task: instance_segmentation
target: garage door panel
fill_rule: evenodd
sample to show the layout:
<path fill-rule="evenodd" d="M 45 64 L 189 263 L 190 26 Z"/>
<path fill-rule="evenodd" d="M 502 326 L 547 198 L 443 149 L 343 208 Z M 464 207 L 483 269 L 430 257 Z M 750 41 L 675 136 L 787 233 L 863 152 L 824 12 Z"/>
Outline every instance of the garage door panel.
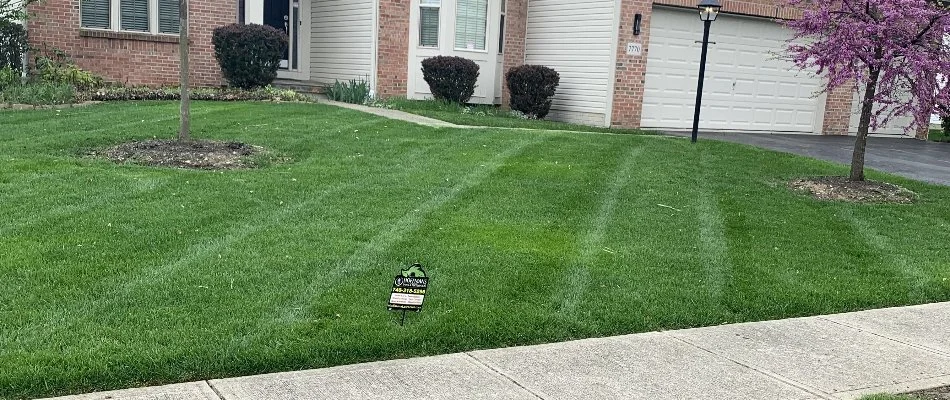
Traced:
<path fill-rule="evenodd" d="M 797 72 L 790 63 L 775 57 L 775 52 L 780 51 L 791 36 L 781 25 L 766 19 L 722 15 L 712 28 L 710 51 L 708 56 L 701 126 L 706 129 L 751 130 L 773 130 L 811 132 L 815 130 L 818 100 L 814 95 L 821 85 L 819 78 Z M 687 129 L 691 127 L 701 45 L 694 42 L 702 36 L 702 24 L 693 12 L 659 7 L 653 10 L 650 47 L 648 54 L 642 121 L 644 127 Z"/>

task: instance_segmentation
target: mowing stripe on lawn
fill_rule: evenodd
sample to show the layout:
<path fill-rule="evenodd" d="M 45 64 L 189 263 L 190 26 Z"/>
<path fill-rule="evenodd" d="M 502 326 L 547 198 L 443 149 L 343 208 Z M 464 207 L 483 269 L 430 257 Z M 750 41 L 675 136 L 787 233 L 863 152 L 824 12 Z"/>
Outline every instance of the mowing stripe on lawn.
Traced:
<path fill-rule="evenodd" d="M 927 275 L 916 265 L 908 261 L 906 257 L 892 244 L 889 238 L 881 234 L 868 222 L 854 215 L 852 210 L 846 208 L 835 214 L 850 223 L 853 229 L 878 255 L 883 261 L 888 269 L 900 276 L 907 285 L 908 301 L 919 301 L 924 298 L 924 286 L 927 281 Z"/>
<path fill-rule="evenodd" d="M 371 262 L 387 251 L 395 244 L 417 229 L 427 216 L 450 203 L 461 194 L 479 185 L 503 166 L 507 160 L 523 152 L 528 146 L 540 143 L 552 136 L 535 136 L 514 144 L 505 151 L 497 155 L 477 169 L 462 178 L 459 183 L 446 192 L 435 195 L 406 213 L 400 218 L 389 225 L 389 229 L 384 229 L 354 252 L 340 265 L 328 271 L 326 277 L 312 283 L 296 295 L 290 303 L 275 311 L 275 315 L 260 325 L 265 326 L 272 324 L 287 324 L 292 322 L 311 307 L 314 296 L 324 289 L 325 283 L 333 281 L 343 274 L 363 271 L 371 267 Z"/>
<path fill-rule="evenodd" d="M 26 217 L 18 221 L 10 220 L 11 222 L 0 228 L 0 236 L 27 227 L 55 218 L 64 218 L 99 206 L 122 197 L 129 193 L 122 193 L 115 191 L 111 196 L 96 196 L 95 200 L 73 205 L 56 205 L 45 214 L 25 213 Z M 386 121 L 382 118 L 366 120 L 352 124 L 334 126 L 340 131 L 370 125 Z M 33 175 L 29 179 L 16 183 L 19 185 L 30 184 L 47 178 L 43 175 Z M 313 138 L 312 136 L 303 135 L 296 140 L 292 141 L 292 147 L 296 147 Z M 20 201 L 16 197 L 5 201 L 11 204 L 21 204 L 35 208 L 35 203 Z M 296 121 L 306 120 L 313 117 L 305 115 L 287 119 L 283 122 L 290 124 Z M 33 196 L 27 193 L 20 193 L 20 197 L 28 198 Z M 314 155 L 300 162 L 304 163 L 320 155 Z M 249 118 L 244 119 L 240 121 L 257 119 L 259 117 L 251 115 Z M 141 192 L 138 187 L 132 189 L 134 195 Z M 164 168 L 170 171 L 175 171 L 175 168 Z M 193 171 L 183 171 L 183 173 L 189 173 Z M 163 184 L 168 180 L 162 179 Z M 207 173 L 203 171 L 198 173 Z"/>
<path fill-rule="evenodd" d="M 307 206 L 318 203 L 327 197 L 344 193 L 353 188 L 354 184 L 345 184 L 323 190 L 304 201 L 288 207 L 281 208 L 271 205 L 273 211 L 257 215 L 262 217 L 250 222 L 245 222 L 238 225 L 238 229 L 227 232 L 224 236 L 220 236 L 207 243 L 196 244 L 184 252 L 185 256 L 171 263 L 167 263 L 154 270 L 148 270 L 143 274 L 138 274 L 134 280 L 128 282 L 124 287 L 123 293 L 129 295 L 140 286 L 151 284 L 171 272 L 176 271 L 217 251 L 245 239 L 252 234 L 281 221 L 285 215 L 293 215 Z M 346 129 L 356 126 L 369 125 L 380 122 L 371 120 L 341 127 Z M 301 161 L 305 163 L 321 155 L 316 154 Z M 308 139 L 304 138 L 294 142 L 297 144 Z"/>
<path fill-rule="evenodd" d="M 97 313 L 116 308 L 116 304 L 132 295 L 141 292 L 145 287 L 164 281 L 165 277 L 216 253 L 223 249 L 249 237 L 254 234 L 289 218 L 308 206 L 318 203 L 328 196 L 336 195 L 349 189 L 354 185 L 340 185 L 323 191 L 299 203 L 282 207 L 271 205 L 268 212 L 252 213 L 250 217 L 218 236 L 192 245 L 183 251 L 184 256 L 151 269 L 147 267 L 133 271 L 126 275 L 128 279 L 110 294 L 103 293 L 100 297 L 83 309 L 82 314 L 71 318 L 76 324 L 93 322 Z M 39 335 L 22 335 L 32 340 L 20 340 L 22 346 L 52 337 L 59 329 L 50 329 Z M 8 331 L 6 336 L 0 335 L 0 347 L 9 346 L 8 342 L 18 336 Z M 48 318 L 65 320 L 68 310 L 57 310 L 57 316 Z"/>
<path fill-rule="evenodd" d="M 53 220 L 67 219 L 73 216 L 110 203 L 118 199 L 131 200 L 145 194 L 153 193 L 168 184 L 168 179 L 149 179 L 149 181 L 158 181 L 159 183 L 148 185 L 135 185 L 126 192 L 116 190 L 105 196 L 98 196 L 93 199 L 74 204 L 58 205 L 47 209 L 42 213 L 31 212 L 25 213 L 25 217 L 18 220 L 11 219 L 0 228 L 0 237 L 16 233 L 28 228 Z"/>
<path fill-rule="evenodd" d="M 271 212 L 253 215 L 258 218 L 251 217 L 236 225 L 225 234 L 194 245 L 184 251 L 185 256 L 178 259 L 161 265 L 156 269 L 142 269 L 129 274 L 129 279 L 121 280 L 125 282 L 120 289 L 114 291 L 114 296 L 103 295 L 84 309 L 76 323 L 91 322 L 97 312 L 107 310 L 123 299 L 128 298 L 143 287 L 162 281 L 162 278 L 173 272 L 178 271 L 224 248 L 245 239 L 253 234 L 276 224 L 307 206 L 316 204 L 329 196 L 338 195 L 354 188 L 353 183 L 326 189 L 298 204 L 280 208 L 274 204 L 268 207 Z M 334 126 L 340 133 L 353 128 L 388 122 L 380 117 L 351 124 Z M 298 144 L 311 140 L 312 136 L 303 135 L 291 143 Z M 123 196 L 116 195 L 92 203 L 100 204 Z M 300 162 L 305 163 L 324 155 L 314 154 Z M 59 319 L 65 319 L 66 310 L 59 310 Z M 208 174 L 204 171 L 179 171 L 185 173 Z M 305 120 L 309 116 L 301 116 L 293 119 Z M 45 336 L 53 334 L 55 330 L 50 330 Z M 151 190 L 136 194 L 147 194 Z M 4 343 L 0 335 L 0 346 Z M 79 210 L 75 210 L 72 214 L 78 214 Z M 145 167 L 133 167 L 137 169 Z"/>
<path fill-rule="evenodd" d="M 725 235 L 724 220 L 718 202 L 709 187 L 708 180 L 703 179 L 700 185 L 697 208 L 697 217 L 699 224 L 698 241 L 700 245 L 700 254 L 705 276 L 705 286 L 714 304 L 722 304 L 723 288 L 731 275 L 733 267 L 728 241 Z"/>
<path fill-rule="evenodd" d="M 570 272 L 560 287 L 566 289 L 557 293 L 552 302 L 559 303 L 557 315 L 559 319 L 568 319 L 573 322 L 577 320 L 575 310 L 588 290 L 590 281 L 590 269 L 589 264 L 593 262 L 596 256 L 603 248 L 607 226 L 612 222 L 621 190 L 629 184 L 635 162 L 644 149 L 638 146 L 623 155 L 620 167 L 616 171 L 608 183 L 607 190 L 601 198 L 601 202 L 596 217 L 591 222 L 580 244 L 580 251 L 569 269 Z"/>
<path fill-rule="evenodd" d="M 177 120 L 179 119 L 179 115 L 175 114 L 174 116 L 149 120 L 143 120 L 139 121 L 105 126 L 95 129 L 88 130 L 81 132 L 84 134 L 98 133 L 113 130 L 117 128 L 135 127 L 142 126 L 151 126 L 158 123 Z M 213 110 L 197 110 L 192 112 L 192 117 L 201 116 L 209 116 L 234 110 L 241 107 L 236 106 Z M 43 139 L 50 139 L 70 135 L 75 135 L 75 132 L 65 129 L 58 133 L 43 134 Z M 7 141 L 5 144 L 12 144 L 24 141 L 35 142 L 37 138 L 30 136 L 24 136 Z"/>

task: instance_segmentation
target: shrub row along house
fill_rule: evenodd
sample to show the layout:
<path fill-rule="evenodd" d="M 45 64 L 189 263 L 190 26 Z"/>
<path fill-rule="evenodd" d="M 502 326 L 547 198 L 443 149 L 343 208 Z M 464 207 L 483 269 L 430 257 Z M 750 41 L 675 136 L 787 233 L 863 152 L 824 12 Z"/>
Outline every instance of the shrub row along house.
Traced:
<path fill-rule="evenodd" d="M 191 0 L 193 79 L 197 85 L 218 85 L 222 82 L 211 44 L 211 33 L 214 27 L 235 22 L 265 24 L 286 31 L 291 43 L 281 63 L 280 81 L 315 86 L 353 78 L 366 79 L 377 96 L 422 99 L 431 95 L 421 73 L 421 60 L 438 55 L 460 56 L 477 62 L 481 72 L 471 103 L 506 104 L 504 72 L 523 63 L 550 66 L 562 75 L 550 118 L 599 126 L 690 129 L 703 27 L 693 0 Z M 723 0 L 723 13 L 713 27 L 707 72 L 702 125 L 704 129 L 840 134 L 857 131 L 858 94 L 845 90 L 819 95 L 821 79 L 795 70 L 790 64 L 775 57 L 791 34 L 778 20 L 796 18 L 801 12 L 784 6 L 784 0 Z M 171 85 L 177 82 L 178 0 L 45 0 L 31 5 L 28 27 L 33 45 L 55 47 L 72 56 L 79 65 L 117 82 L 130 84 Z M 900 135 L 905 133 L 900 120 L 877 133 Z"/>

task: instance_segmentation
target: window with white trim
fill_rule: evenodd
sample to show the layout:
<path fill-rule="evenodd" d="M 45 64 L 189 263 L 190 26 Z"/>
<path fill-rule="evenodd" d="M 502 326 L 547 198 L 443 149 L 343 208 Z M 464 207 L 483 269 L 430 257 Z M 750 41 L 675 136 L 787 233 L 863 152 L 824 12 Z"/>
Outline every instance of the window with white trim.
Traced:
<path fill-rule="evenodd" d="M 420 0 L 420 39 L 419 46 L 424 47 L 438 47 L 439 43 L 439 32 L 441 0 Z"/>
<path fill-rule="evenodd" d="M 500 19 L 499 26 L 500 24 L 499 35 L 498 54 L 503 54 L 504 45 L 505 37 L 505 28 L 506 6 L 506 0 L 501 0 L 501 10 Z"/>
<path fill-rule="evenodd" d="M 482 51 L 486 50 L 487 23 L 488 11 L 488 0 L 457 0 L 457 7 L 455 36 L 455 48 L 459 50 L 478 50 Z"/>
<path fill-rule="evenodd" d="M 121 32 L 138 32 L 156 34 L 178 34 L 180 18 L 179 13 L 179 0 L 81 0 L 80 9 L 81 28 L 100 29 Z"/>

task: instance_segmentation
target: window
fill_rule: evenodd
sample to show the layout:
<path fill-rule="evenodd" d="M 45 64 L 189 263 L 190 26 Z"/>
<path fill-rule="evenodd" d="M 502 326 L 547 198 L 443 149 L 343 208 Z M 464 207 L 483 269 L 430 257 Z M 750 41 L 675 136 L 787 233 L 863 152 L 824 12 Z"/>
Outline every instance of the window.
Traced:
<path fill-rule="evenodd" d="M 440 15 L 441 0 L 420 0 L 420 41 L 419 45 L 423 47 L 438 47 L 439 42 L 438 38 L 439 34 Z"/>
<path fill-rule="evenodd" d="M 486 44 L 488 5 L 488 0 L 458 0 L 457 5 L 455 40 L 455 49 L 479 50 L 486 51 Z"/>
<path fill-rule="evenodd" d="M 80 11 L 81 28 L 100 29 L 118 31 L 139 32 L 157 34 L 179 34 L 179 0 L 81 0 Z"/>
<path fill-rule="evenodd" d="M 86 28 L 111 29 L 111 24 L 110 11 L 111 7 L 110 0 L 81 0 L 81 26 Z"/>
<path fill-rule="evenodd" d="M 177 0 L 158 0 L 158 17 L 159 33 L 168 34 L 178 34 L 180 22 L 179 1 Z"/>
<path fill-rule="evenodd" d="M 120 30 L 145 32 L 149 32 L 149 19 L 148 0 L 119 0 L 121 13 L 120 16 Z"/>
<path fill-rule="evenodd" d="M 503 54 L 504 45 L 505 37 L 505 28 L 506 6 L 506 0 L 501 0 L 501 9 L 499 35 L 498 54 Z"/>

